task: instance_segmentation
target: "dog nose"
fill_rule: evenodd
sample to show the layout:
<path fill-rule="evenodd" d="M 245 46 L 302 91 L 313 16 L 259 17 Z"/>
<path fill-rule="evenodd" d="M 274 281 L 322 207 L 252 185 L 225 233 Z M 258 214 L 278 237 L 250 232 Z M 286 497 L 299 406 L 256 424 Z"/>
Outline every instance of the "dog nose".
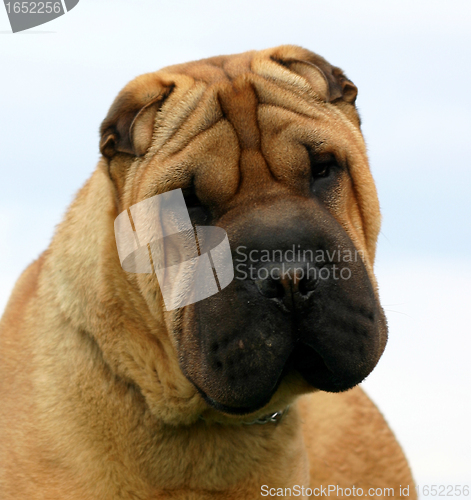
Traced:
<path fill-rule="evenodd" d="M 257 269 L 256 275 L 253 279 L 259 291 L 264 297 L 281 301 L 287 306 L 297 299 L 304 299 L 311 295 L 318 283 L 318 276 L 314 267 L 310 267 L 303 263 L 270 263 Z"/>

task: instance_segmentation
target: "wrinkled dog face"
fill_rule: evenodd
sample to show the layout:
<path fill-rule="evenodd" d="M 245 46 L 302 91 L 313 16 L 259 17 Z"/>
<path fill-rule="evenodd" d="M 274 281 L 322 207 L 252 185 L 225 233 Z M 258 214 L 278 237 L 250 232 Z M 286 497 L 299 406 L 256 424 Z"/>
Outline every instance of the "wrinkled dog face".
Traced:
<path fill-rule="evenodd" d="M 336 392 L 354 387 L 372 371 L 384 349 L 387 335 L 385 318 L 377 296 L 372 268 L 379 223 L 379 207 L 354 104 L 357 89 L 343 74 L 320 57 L 298 47 L 286 46 L 275 49 L 217 58 L 172 67 L 137 78 L 120 93 L 102 127 L 102 153 L 110 159 L 110 174 L 116 185 L 121 210 L 158 193 L 182 188 L 193 224 L 219 226 L 227 232 L 234 260 L 235 278 L 229 286 L 213 296 L 163 315 L 178 354 L 181 370 L 210 405 L 227 413 L 244 414 L 264 407 L 290 374 L 297 373 L 313 388 Z M 156 275 L 138 275 L 137 283 L 150 306 L 160 315 L 163 308 Z"/>

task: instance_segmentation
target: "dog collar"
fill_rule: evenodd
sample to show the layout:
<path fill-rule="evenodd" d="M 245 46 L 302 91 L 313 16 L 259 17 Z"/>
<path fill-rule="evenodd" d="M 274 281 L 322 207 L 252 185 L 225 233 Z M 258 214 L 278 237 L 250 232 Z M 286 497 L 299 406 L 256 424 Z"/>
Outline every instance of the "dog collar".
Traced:
<path fill-rule="evenodd" d="M 271 413 L 259 418 L 252 421 L 246 422 L 243 421 L 239 424 L 248 425 L 261 425 L 269 423 L 275 423 L 275 424 L 279 423 L 288 412 L 290 407 L 288 405 L 284 410 Z M 200 419 L 207 421 L 201 414 Z M 217 423 L 221 423 L 223 422 L 214 421 Z"/>
<path fill-rule="evenodd" d="M 245 425 L 249 425 L 260 424 L 260 425 L 270 423 L 279 423 L 289 410 L 289 406 L 284 409 L 285 410 L 275 412 L 267 415 L 258 419 L 256 419 L 250 422 L 241 422 Z"/>

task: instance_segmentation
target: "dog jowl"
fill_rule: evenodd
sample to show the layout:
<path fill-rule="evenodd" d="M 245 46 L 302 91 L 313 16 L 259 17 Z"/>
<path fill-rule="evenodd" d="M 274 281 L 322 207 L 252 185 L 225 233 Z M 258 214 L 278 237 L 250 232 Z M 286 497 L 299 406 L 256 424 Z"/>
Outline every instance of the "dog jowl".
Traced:
<path fill-rule="evenodd" d="M 293 241 L 302 249 L 303 255 L 312 250 L 334 255 L 333 259 L 312 264 L 309 260 L 253 262 L 248 261 L 250 272 L 237 276 L 225 290 L 193 305 L 193 311 L 184 311 L 183 317 L 188 318 L 178 336 L 183 370 L 199 389 L 209 403 L 226 412 L 252 412 L 267 403 L 288 371 L 297 370 L 312 387 L 334 392 L 349 389 L 363 380 L 375 366 L 383 350 L 386 331 L 384 316 L 362 260 L 342 261 L 338 252 L 356 253 L 349 237 L 336 221 L 331 219 L 318 203 L 294 198 L 281 201 L 275 199 L 261 203 L 256 213 L 235 218 L 226 227 L 232 244 L 245 246 L 250 254 L 255 249 L 269 248 L 275 253 L 286 254 Z"/>
<path fill-rule="evenodd" d="M 139 78 L 129 84 L 117 98 L 102 126 L 101 150 L 110 161 L 110 174 L 115 184 L 121 211 L 156 195 L 181 188 L 195 232 L 201 226 L 220 228 L 226 232 L 234 256 L 237 248 L 245 248 L 251 273 L 237 273 L 231 283 L 175 310 L 164 312 L 167 328 L 177 350 L 180 368 L 209 405 L 226 413 L 246 414 L 264 407 L 295 372 L 312 388 L 336 393 L 354 387 L 371 372 L 383 352 L 387 337 L 386 321 L 377 294 L 373 268 L 376 238 L 379 228 L 379 209 L 355 107 L 356 89 L 341 71 L 310 52 L 288 46 L 268 51 L 208 59 L 197 64 L 178 65 Z M 152 310 L 163 311 L 162 281 L 153 273 L 136 275 L 137 283 Z M 181 266 L 171 275 L 173 283 L 188 283 L 189 270 Z M 282 257 L 293 247 L 302 250 L 294 260 Z M 262 252 L 281 255 L 281 259 L 255 259 Z M 324 256 L 311 259 L 305 255 Z"/>

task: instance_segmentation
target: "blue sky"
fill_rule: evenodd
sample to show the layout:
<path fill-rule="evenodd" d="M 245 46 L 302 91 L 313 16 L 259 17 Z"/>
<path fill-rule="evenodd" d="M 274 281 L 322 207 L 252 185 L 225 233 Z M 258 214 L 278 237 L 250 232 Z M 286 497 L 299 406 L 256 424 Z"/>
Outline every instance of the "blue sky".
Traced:
<path fill-rule="evenodd" d="M 391 330 L 389 347 L 379 365 L 364 386 L 380 406 L 405 449 L 419 483 L 448 484 L 471 483 L 469 366 L 467 354 L 471 346 L 468 308 L 471 271 L 470 189 L 471 185 L 471 93 L 468 88 L 471 75 L 471 4 L 463 0 L 440 1 L 304 0 L 290 2 L 270 1 L 180 1 L 170 2 L 109 0 L 82 0 L 69 14 L 28 32 L 11 35 L 6 13 L 0 11 L 0 60 L 3 78 L 0 87 L 0 144 L 0 311 L 20 271 L 48 245 L 52 232 L 77 190 L 92 172 L 98 159 L 98 128 L 117 92 L 133 77 L 173 63 L 289 43 L 305 46 L 342 68 L 359 88 L 358 104 L 383 213 L 383 225 L 379 240 L 377 272 Z"/>

